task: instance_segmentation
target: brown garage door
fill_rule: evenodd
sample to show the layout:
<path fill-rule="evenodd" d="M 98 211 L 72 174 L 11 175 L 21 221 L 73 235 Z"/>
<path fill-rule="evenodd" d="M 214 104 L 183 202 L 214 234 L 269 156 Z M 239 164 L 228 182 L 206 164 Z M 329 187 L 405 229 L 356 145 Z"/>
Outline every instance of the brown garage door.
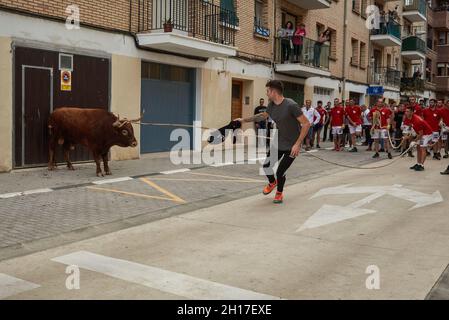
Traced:
<path fill-rule="evenodd" d="M 14 124 L 15 130 L 14 141 L 14 167 L 18 168 L 45 165 L 48 160 L 48 148 L 47 123 L 51 110 L 61 107 L 73 107 L 109 109 L 109 78 L 110 62 L 108 58 L 95 57 L 82 55 L 73 55 L 72 87 L 70 91 L 62 91 L 59 64 L 59 52 L 36 49 L 32 48 L 16 47 L 14 52 L 15 62 L 15 115 Z M 76 150 L 72 152 L 71 157 L 76 162 L 93 160 L 86 147 L 77 146 Z M 57 155 L 58 162 L 63 162 L 62 150 L 58 150 Z M 51 81 L 48 77 L 50 73 L 54 73 Z"/>

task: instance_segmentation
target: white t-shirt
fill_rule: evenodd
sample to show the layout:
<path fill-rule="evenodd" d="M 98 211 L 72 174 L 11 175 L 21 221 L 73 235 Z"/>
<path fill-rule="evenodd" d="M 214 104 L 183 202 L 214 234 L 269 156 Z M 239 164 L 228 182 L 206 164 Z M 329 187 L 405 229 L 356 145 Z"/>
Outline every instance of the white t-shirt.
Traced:
<path fill-rule="evenodd" d="M 363 123 L 363 125 L 368 126 L 372 125 L 371 121 L 369 119 L 370 110 L 368 109 L 366 110 L 362 113 Z"/>
<path fill-rule="evenodd" d="M 321 116 L 317 110 L 316 112 L 316 109 L 312 107 L 311 107 L 308 111 L 306 107 L 303 107 L 302 110 L 303 113 L 306 117 L 309 120 L 310 124 L 315 125 L 319 123 L 321 119 Z"/>

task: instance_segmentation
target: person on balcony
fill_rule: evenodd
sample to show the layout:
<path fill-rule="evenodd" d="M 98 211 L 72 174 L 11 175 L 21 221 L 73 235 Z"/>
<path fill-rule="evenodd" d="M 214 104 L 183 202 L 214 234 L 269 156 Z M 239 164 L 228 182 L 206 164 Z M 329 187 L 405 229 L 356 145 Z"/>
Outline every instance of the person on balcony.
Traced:
<path fill-rule="evenodd" d="M 293 37 L 294 52 L 294 56 L 293 58 L 295 63 L 303 63 L 302 54 L 304 43 L 304 37 L 306 37 L 306 33 L 305 24 L 303 23 L 298 23 L 295 31 Z"/>
<path fill-rule="evenodd" d="M 288 21 L 285 26 L 285 27 L 280 29 L 278 33 L 278 35 L 281 41 L 281 53 L 282 57 L 281 59 L 282 63 L 285 63 L 290 61 L 291 54 L 293 50 L 293 45 L 292 40 L 294 32 L 294 26 L 292 22 Z"/>
<path fill-rule="evenodd" d="M 323 44 L 329 41 L 330 41 L 331 32 L 329 28 L 327 30 L 321 33 L 318 38 L 314 46 L 314 66 L 318 68 L 321 66 L 321 53 Z"/>

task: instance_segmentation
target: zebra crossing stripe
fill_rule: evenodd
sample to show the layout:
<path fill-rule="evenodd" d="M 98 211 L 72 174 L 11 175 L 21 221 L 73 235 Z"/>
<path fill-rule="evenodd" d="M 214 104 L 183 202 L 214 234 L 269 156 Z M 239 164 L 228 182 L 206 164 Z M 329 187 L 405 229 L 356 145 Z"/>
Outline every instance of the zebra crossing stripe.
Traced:
<path fill-rule="evenodd" d="M 198 300 L 272 300 L 280 298 L 230 286 L 194 277 L 128 261 L 104 256 L 85 251 L 81 251 L 52 259 L 52 261 L 68 265 L 75 265 L 82 269 L 100 273 L 111 277 L 152 288 L 161 291 L 189 299 Z"/>

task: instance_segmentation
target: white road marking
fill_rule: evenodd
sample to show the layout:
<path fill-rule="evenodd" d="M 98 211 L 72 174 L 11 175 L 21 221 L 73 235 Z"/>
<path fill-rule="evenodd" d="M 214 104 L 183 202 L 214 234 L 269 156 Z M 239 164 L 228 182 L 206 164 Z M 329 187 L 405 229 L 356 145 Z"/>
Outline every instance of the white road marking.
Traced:
<path fill-rule="evenodd" d="M 0 273 L 0 299 L 4 299 L 21 293 L 35 289 L 40 287 L 39 285 L 4 274 Z"/>
<path fill-rule="evenodd" d="M 109 179 L 102 180 L 96 181 L 94 181 L 93 184 L 98 185 L 112 184 L 115 183 L 129 181 L 134 180 L 133 178 L 129 177 L 121 177 L 123 178 Z"/>
<path fill-rule="evenodd" d="M 160 172 L 160 173 L 164 175 L 170 175 L 179 173 L 190 172 L 191 170 L 187 168 L 183 169 L 175 170 Z"/>
<path fill-rule="evenodd" d="M 408 211 L 443 202 L 443 199 L 439 191 L 429 195 L 424 193 L 406 189 L 402 185 L 384 186 L 375 186 L 361 187 L 350 185 L 342 185 L 344 186 L 333 187 L 323 189 L 310 198 L 314 199 L 321 196 L 353 194 L 371 194 L 360 200 L 346 206 L 324 205 L 299 228 L 297 232 L 319 227 L 343 221 L 368 214 L 378 213 L 374 210 L 363 209 L 362 207 L 386 195 L 388 195 L 412 202 L 416 205 Z"/>
<path fill-rule="evenodd" d="M 27 191 L 23 192 L 24 195 L 28 195 L 39 194 L 52 192 L 55 190 L 48 188 L 44 188 L 46 189 L 40 189 Z"/>
<path fill-rule="evenodd" d="M 7 199 L 22 196 L 26 195 L 30 195 L 46 193 L 52 192 L 54 191 L 53 189 L 45 188 L 46 189 L 42 189 L 30 190 L 22 192 L 18 192 L 3 194 L 0 195 L 0 199 Z"/>
<path fill-rule="evenodd" d="M 100 273 L 119 279 L 142 285 L 158 290 L 182 297 L 195 300 L 266 300 L 281 299 L 276 297 L 230 286 L 186 275 L 132 262 L 108 257 L 84 251 L 78 252 L 52 259 L 52 261 L 58 262 L 67 265 L 75 265 L 81 268 Z"/>
<path fill-rule="evenodd" d="M 218 167 L 231 166 L 235 164 L 232 162 L 230 163 L 224 163 L 214 164 L 210 166 L 212 167 Z"/>
<path fill-rule="evenodd" d="M 315 149 L 313 150 L 307 151 L 307 153 L 315 153 L 319 152 L 319 151 Z"/>
<path fill-rule="evenodd" d="M 6 199 L 16 197 L 21 196 L 24 194 L 21 192 L 17 192 L 13 193 L 9 193 L 0 195 L 1 200 L 2 199 Z"/>

